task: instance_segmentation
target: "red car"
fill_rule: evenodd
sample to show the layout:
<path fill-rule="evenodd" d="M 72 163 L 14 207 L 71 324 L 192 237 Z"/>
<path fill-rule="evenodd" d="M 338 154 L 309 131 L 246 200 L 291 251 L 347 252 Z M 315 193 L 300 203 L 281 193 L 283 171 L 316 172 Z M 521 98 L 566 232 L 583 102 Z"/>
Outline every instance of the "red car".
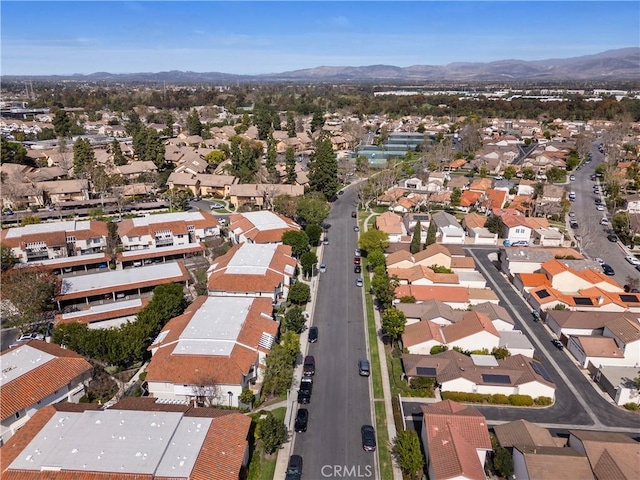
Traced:
<path fill-rule="evenodd" d="M 361 263 L 361 258 L 359 257 L 354 257 L 354 265 L 360 265 Z"/>

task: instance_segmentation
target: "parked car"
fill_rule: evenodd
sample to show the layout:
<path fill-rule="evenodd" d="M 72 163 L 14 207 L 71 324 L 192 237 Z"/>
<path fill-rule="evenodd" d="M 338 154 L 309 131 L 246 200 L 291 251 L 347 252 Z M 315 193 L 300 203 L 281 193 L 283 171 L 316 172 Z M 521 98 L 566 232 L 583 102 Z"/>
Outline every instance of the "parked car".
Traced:
<path fill-rule="evenodd" d="M 303 460 L 301 456 L 297 455 L 292 455 L 290 458 L 287 466 L 285 480 L 301 480 L 301 477 L 303 469 Z"/>
<path fill-rule="evenodd" d="M 309 328 L 308 341 L 310 343 L 316 343 L 318 340 L 318 327 L 316 326 L 313 326 Z"/>
<path fill-rule="evenodd" d="M 374 452 L 376 449 L 376 439 L 375 430 L 373 426 L 369 425 L 363 425 L 361 428 L 362 445 L 364 450 L 370 452 Z"/>
<path fill-rule="evenodd" d="M 305 357 L 303 364 L 303 375 L 308 377 L 309 376 L 313 376 L 315 373 L 315 360 L 313 356 L 309 355 Z"/>
<path fill-rule="evenodd" d="M 221 209 L 225 208 L 224 205 L 216 202 L 215 202 L 211 204 L 210 207 L 211 210 Z"/>
<path fill-rule="evenodd" d="M 602 218 L 600 222 L 600 225 L 609 226 L 609 222 L 607 218 Z"/>
<path fill-rule="evenodd" d="M 360 359 L 358 362 L 358 367 L 359 375 L 362 376 L 370 376 L 370 364 L 368 360 L 366 359 Z"/>
<path fill-rule="evenodd" d="M 556 339 L 552 339 L 552 344 L 559 349 L 562 350 L 564 349 L 564 346 L 560 340 Z"/>
<path fill-rule="evenodd" d="M 518 241 L 516 241 L 511 243 L 511 246 L 516 247 L 528 247 L 529 244 L 528 241 L 522 240 Z"/>
<path fill-rule="evenodd" d="M 354 252 L 354 256 L 359 257 L 361 256 L 361 249 L 357 248 L 356 248 Z"/>
<path fill-rule="evenodd" d="M 570 175 L 569 178 L 570 181 L 574 181 L 576 179 L 575 175 Z"/>
<path fill-rule="evenodd" d="M 605 209 L 603 204 L 598 204 L 596 207 L 597 210 L 600 211 L 604 211 Z"/>
<path fill-rule="evenodd" d="M 354 273 L 359 274 L 361 273 L 362 269 L 361 265 L 355 265 L 354 268 Z"/>
<path fill-rule="evenodd" d="M 297 413 L 295 420 L 294 427 L 295 432 L 298 433 L 306 432 L 308 423 L 309 413 L 306 408 L 300 408 Z"/>
<path fill-rule="evenodd" d="M 618 242 L 618 238 L 617 235 L 613 234 L 609 234 L 607 237 L 607 239 L 611 242 Z"/>
<path fill-rule="evenodd" d="M 325 237 L 323 240 L 323 245 L 329 245 L 329 241 L 328 237 Z"/>
<path fill-rule="evenodd" d="M 568 215 L 572 218 L 576 216 L 576 213 L 574 211 L 570 211 Z"/>
<path fill-rule="evenodd" d="M 354 226 L 354 230 L 355 232 L 359 232 L 359 228 L 358 226 Z"/>
<path fill-rule="evenodd" d="M 357 213 L 356 211 L 352 211 L 351 213 L 351 217 L 353 218 L 357 218 Z"/>
<path fill-rule="evenodd" d="M 359 287 L 363 287 L 363 279 L 361 278 L 357 278 L 356 281 L 356 286 Z"/>
<path fill-rule="evenodd" d="M 298 391 L 298 395 L 297 400 L 299 404 L 306 404 L 310 403 L 311 396 L 312 392 L 313 381 L 312 377 L 303 377 L 301 380 L 300 387 Z"/>
<path fill-rule="evenodd" d="M 326 271 L 326 265 L 324 264 L 320 264 L 319 269 L 320 273 L 325 273 Z"/>
<path fill-rule="evenodd" d="M 578 229 L 579 227 L 578 221 L 572 220 L 570 222 L 570 227 L 573 229 Z"/>
<path fill-rule="evenodd" d="M 603 273 L 608 276 L 614 276 L 615 274 L 615 272 L 613 268 L 609 265 L 605 263 L 605 264 L 602 265 Z"/>
<path fill-rule="evenodd" d="M 640 260 L 636 257 L 632 255 L 627 255 L 626 257 L 625 255 L 625 260 L 631 264 L 635 266 L 640 265 Z"/>
<path fill-rule="evenodd" d="M 361 257 L 357 256 L 355 256 L 353 261 L 354 265 L 361 265 Z"/>

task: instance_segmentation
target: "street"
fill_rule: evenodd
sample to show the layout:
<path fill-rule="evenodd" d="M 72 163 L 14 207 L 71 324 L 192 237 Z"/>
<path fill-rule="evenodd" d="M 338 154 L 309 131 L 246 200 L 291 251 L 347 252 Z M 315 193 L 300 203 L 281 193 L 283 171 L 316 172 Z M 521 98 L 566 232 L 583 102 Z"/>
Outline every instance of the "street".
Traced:
<path fill-rule="evenodd" d="M 354 469 L 364 475 L 368 472 L 375 473 L 374 462 L 376 454 L 363 451 L 360 429 L 363 424 L 374 424 L 371 415 L 370 378 L 359 376 L 357 366 L 358 358 L 367 357 L 362 297 L 362 289 L 354 284 L 357 276 L 353 270 L 353 256 L 358 236 L 353 229 L 357 221 L 351 217 L 351 211 L 356 210 L 356 193 L 354 188 L 348 188 L 332 205 L 330 216 L 325 221 L 329 226 L 327 235 L 331 243 L 324 247 L 323 259 L 319 260 L 327 266 L 326 272 L 319 274 L 319 284 L 312 325 L 319 327 L 319 341 L 309 345 L 308 354 L 315 357 L 316 369 L 311 403 L 306 407 L 309 411 L 309 423 L 307 433 L 296 434 L 294 452 L 304 458 L 305 479 L 338 478 L 343 469 Z"/>

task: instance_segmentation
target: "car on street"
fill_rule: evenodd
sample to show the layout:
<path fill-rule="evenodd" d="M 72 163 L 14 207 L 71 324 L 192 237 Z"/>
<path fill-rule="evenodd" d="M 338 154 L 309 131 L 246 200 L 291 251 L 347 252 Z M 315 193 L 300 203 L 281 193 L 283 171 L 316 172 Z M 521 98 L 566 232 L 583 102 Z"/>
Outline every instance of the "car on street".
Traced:
<path fill-rule="evenodd" d="M 358 367 L 359 375 L 362 376 L 370 376 L 370 364 L 368 360 L 366 359 L 360 359 L 358 362 Z"/>
<path fill-rule="evenodd" d="M 296 433 L 306 432 L 308 423 L 309 413 L 306 408 L 300 408 L 297 413 L 295 420 L 294 429 Z"/>
<path fill-rule="evenodd" d="M 570 181 L 574 181 L 576 179 L 575 175 L 570 175 L 569 179 Z"/>
<path fill-rule="evenodd" d="M 344 193 L 343 189 L 342 191 L 341 189 L 338 193 L 338 195 L 343 195 Z"/>
<path fill-rule="evenodd" d="M 560 340 L 556 339 L 552 339 L 552 344 L 559 349 L 562 350 L 564 349 L 564 346 Z"/>
<path fill-rule="evenodd" d="M 376 439 L 375 430 L 373 426 L 369 425 L 363 425 L 361 428 L 362 445 L 364 450 L 370 452 L 374 452 L 376 449 Z"/>
<path fill-rule="evenodd" d="M 578 221 L 572 220 L 570 222 L 570 227 L 573 229 L 578 229 L 579 227 Z"/>
<path fill-rule="evenodd" d="M 292 455 L 289 460 L 287 467 L 285 476 L 285 480 L 301 480 L 302 473 L 303 469 L 303 458 L 299 455 Z"/>
<path fill-rule="evenodd" d="M 309 328 L 308 341 L 310 343 L 316 343 L 318 340 L 318 327 L 316 326 L 313 326 Z"/>
<path fill-rule="evenodd" d="M 631 264 L 635 266 L 640 265 L 640 260 L 636 257 L 632 255 L 627 255 L 626 257 L 625 255 L 625 260 Z"/>
<path fill-rule="evenodd" d="M 607 226 L 609 226 L 609 222 L 607 218 L 602 218 L 600 221 L 600 225 Z"/>
<path fill-rule="evenodd" d="M 617 235 L 613 234 L 609 234 L 607 237 L 607 239 L 611 242 L 618 242 L 618 238 Z"/>
<path fill-rule="evenodd" d="M 320 273 L 325 273 L 326 271 L 326 265 L 324 264 L 320 264 L 319 269 Z"/>
<path fill-rule="evenodd" d="M 602 202 L 602 200 L 598 197 L 596 197 L 594 201 L 596 205 L 600 205 Z"/>
<path fill-rule="evenodd" d="M 355 232 L 359 232 L 359 228 L 358 226 L 354 226 L 354 230 Z"/>
<path fill-rule="evenodd" d="M 351 213 L 351 217 L 353 218 L 357 218 L 357 213 L 356 211 L 352 211 Z"/>
<path fill-rule="evenodd" d="M 521 241 L 516 241 L 512 243 L 511 242 L 511 246 L 516 247 L 527 247 L 529 243 L 525 240 L 519 240 Z"/>
<path fill-rule="evenodd" d="M 4 215 L 9 216 L 15 215 L 13 214 L 15 213 L 11 210 L 6 210 L 5 212 L 4 210 Z"/>
<path fill-rule="evenodd" d="M 603 204 L 598 204 L 596 207 L 597 210 L 600 211 L 604 211 L 604 209 L 605 209 Z"/>
<path fill-rule="evenodd" d="M 323 245 L 329 245 L 329 238 L 327 237 L 326 236 L 323 240 Z"/>
<path fill-rule="evenodd" d="M 226 207 L 222 204 L 215 202 L 211 204 L 210 207 L 211 210 L 222 209 Z"/>
<path fill-rule="evenodd" d="M 362 269 L 361 265 L 355 265 L 354 268 L 354 273 L 358 273 L 357 274 L 361 273 Z"/>
<path fill-rule="evenodd" d="M 363 287 L 363 279 L 361 278 L 357 278 L 356 281 L 356 286 L 359 287 Z"/>
<path fill-rule="evenodd" d="M 315 373 L 315 361 L 314 356 L 310 355 L 309 355 L 305 357 L 303 364 L 303 375 L 306 377 L 313 376 Z"/>
<path fill-rule="evenodd" d="M 301 380 L 300 387 L 298 391 L 298 395 L 297 400 L 299 404 L 306 404 L 310 403 L 311 395 L 312 393 L 313 381 L 312 377 L 303 377 Z"/>
<path fill-rule="evenodd" d="M 603 273 L 608 276 L 614 276 L 615 274 L 615 272 L 613 268 L 608 264 L 604 263 L 605 264 L 602 264 Z"/>
<path fill-rule="evenodd" d="M 353 261 L 354 265 L 361 265 L 361 257 L 357 256 L 355 256 Z"/>
<path fill-rule="evenodd" d="M 569 217 L 573 218 L 577 215 L 576 214 L 574 211 L 570 211 L 568 215 L 569 215 Z"/>
<path fill-rule="evenodd" d="M 354 256 L 359 257 L 361 256 L 361 249 L 357 248 L 354 252 Z"/>
<path fill-rule="evenodd" d="M 595 260 L 599 265 L 603 265 L 605 263 L 604 260 L 598 257 L 596 257 Z"/>

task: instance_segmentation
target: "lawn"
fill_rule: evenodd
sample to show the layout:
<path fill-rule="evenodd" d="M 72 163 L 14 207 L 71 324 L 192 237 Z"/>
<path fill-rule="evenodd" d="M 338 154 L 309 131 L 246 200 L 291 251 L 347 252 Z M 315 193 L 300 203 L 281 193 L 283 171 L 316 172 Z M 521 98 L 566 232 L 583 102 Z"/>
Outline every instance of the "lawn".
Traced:
<path fill-rule="evenodd" d="M 371 374 L 372 380 L 374 399 L 383 398 L 382 379 L 382 375 L 380 365 L 380 358 L 377 341 L 377 331 L 375 323 L 373 302 L 371 293 L 370 293 L 370 280 L 368 275 L 364 275 L 364 284 L 366 304 L 367 324 L 367 333 L 369 342 L 370 354 L 371 358 L 370 359 L 372 370 Z"/>
<path fill-rule="evenodd" d="M 249 468 L 248 480 L 273 480 L 276 466 L 277 455 L 268 456 L 264 456 L 260 448 L 254 448 L 253 454 Z M 273 415 L 278 419 L 284 422 L 285 414 L 286 416 L 286 408 L 282 407 L 272 411 Z M 259 410 L 258 412 L 251 414 L 254 423 L 258 421 L 261 414 Z M 278 453 L 279 455 L 282 451 L 281 449 Z"/>
<path fill-rule="evenodd" d="M 375 409 L 376 430 L 378 447 L 378 455 L 381 479 L 393 479 L 393 474 L 392 459 L 390 451 L 391 447 L 388 440 L 388 432 L 386 422 L 386 413 L 384 401 L 374 401 Z"/>

